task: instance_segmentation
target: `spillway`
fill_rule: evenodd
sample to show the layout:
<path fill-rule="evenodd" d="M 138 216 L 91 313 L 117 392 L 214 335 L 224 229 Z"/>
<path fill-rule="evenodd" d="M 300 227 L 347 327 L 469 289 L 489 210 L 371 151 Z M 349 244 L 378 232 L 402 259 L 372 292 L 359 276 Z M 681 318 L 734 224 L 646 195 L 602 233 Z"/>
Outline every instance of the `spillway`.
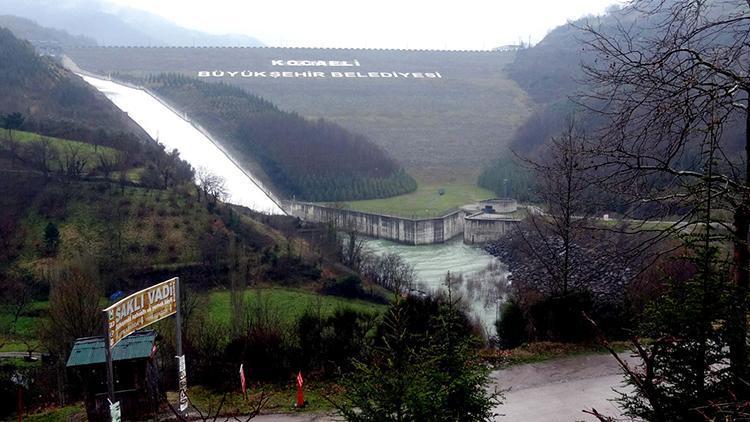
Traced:
<path fill-rule="evenodd" d="M 228 197 L 226 201 L 235 204 L 245 206 L 256 211 L 269 214 L 285 214 L 278 202 L 267 190 L 263 189 L 258 181 L 221 149 L 219 145 L 187 120 L 145 90 L 135 88 L 111 81 L 87 75 L 79 75 L 86 81 L 102 93 L 119 108 L 125 112 L 152 137 L 164 145 L 167 150 L 178 149 L 182 159 L 187 161 L 197 170 L 204 170 L 224 178 Z"/>

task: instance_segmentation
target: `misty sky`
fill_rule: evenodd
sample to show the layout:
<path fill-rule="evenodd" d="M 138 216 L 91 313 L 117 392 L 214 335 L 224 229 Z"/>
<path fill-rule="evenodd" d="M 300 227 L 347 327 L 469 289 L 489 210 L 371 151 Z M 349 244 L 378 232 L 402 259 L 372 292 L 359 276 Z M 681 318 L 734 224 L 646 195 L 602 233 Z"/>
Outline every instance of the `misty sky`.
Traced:
<path fill-rule="evenodd" d="M 520 40 L 537 42 L 551 29 L 570 20 L 589 14 L 599 14 L 618 0 L 475 0 L 451 1 L 397 0 L 262 0 L 109 0 L 114 3 L 144 10 L 161 15 L 183 26 L 214 33 L 241 33 L 253 36 L 271 46 L 464 49 L 485 49 L 505 44 L 514 44 Z"/>

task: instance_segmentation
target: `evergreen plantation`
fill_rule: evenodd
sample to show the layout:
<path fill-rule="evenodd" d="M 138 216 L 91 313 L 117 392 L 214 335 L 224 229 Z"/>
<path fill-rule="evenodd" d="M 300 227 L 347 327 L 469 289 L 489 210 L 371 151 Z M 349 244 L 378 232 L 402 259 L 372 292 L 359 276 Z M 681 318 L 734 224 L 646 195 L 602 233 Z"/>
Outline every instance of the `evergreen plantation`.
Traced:
<path fill-rule="evenodd" d="M 295 113 L 283 111 L 270 102 L 230 85 L 222 83 L 208 83 L 178 74 L 162 74 L 148 77 L 143 83 L 160 96 L 171 102 L 213 133 L 223 134 L 223 141 L 246 162 L 256 162 L 278 191 L 291 198 L 313 201 L 338 201 L 390 197 L 416 190 L 416 182 L 393 158 L 362 135 L 354 134 L 335 124 L 322 119 L 310 120 Z"/>

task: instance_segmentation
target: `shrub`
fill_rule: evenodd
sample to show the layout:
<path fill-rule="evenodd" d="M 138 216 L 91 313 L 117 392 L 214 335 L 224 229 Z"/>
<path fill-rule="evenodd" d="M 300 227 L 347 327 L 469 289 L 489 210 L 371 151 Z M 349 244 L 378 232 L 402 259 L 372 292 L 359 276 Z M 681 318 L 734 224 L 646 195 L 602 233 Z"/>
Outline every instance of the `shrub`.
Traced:
<path fill-rule="evenodd" d="M 340 279 L 334 280 L 327 280 L 323 288 L 323 293 L 325 294 L 349 298 L 365 298 L 367 295 L 363 288 L 361 279 L 356 275 L 349 275 Z"/>
<path fill-rule="evenodd" d="M 318 313 L 309 310 L 301 316 L 297 324 L 297 336 L 299 343 L 300 366 L 305 369 L 322 371 L 324 375 L 333 376 L 342 371 L 347 372 L 352 369 L 351 360 L 361 357 L 367 334 L 374 325 L 375 316 L 350 309 L 337 309 L 334 314 L 325 318 Z"/>
<path fill-rule="evenodd" d="M 527 331 L 527 326 L 528 322 L 520 306 L 515 299 L 511 299 L 502 306 L 500 319 L 495 322 L 500 347 L 506 349 L 517 347 L 528 340 Z"/>
<path fill-rule="evenodd" d="M 564 296 L 548 297 L 530 306 L 530 313 L 536 333 L 537 339 L 567 342 L 578 342 L 592 339 L 594 334 L 589 324 L 583 317 L 583 311 L 592 314 L 593 303 L 590 294 L 583 292 L 575 292 Z"/>
<path fill-rule="evenodd" d="M 60 241 L 60 234 L 57 226 L 54 223 L 50 222 L 46 226 L 44 232 L 44 251 L 45 255 L 50 256 L 55 256 L 58 250 Z"/>

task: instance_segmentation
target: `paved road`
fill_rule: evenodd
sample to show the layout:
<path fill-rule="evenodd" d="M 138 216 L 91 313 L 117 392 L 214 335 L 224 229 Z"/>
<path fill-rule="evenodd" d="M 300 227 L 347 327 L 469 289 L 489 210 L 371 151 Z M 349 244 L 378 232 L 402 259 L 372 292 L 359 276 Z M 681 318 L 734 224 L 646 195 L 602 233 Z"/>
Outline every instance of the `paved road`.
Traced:
<path fill-rule="evenodd" d="M 608 354 L 567 357 L 566 358 L 532 364 L 520 365 L 507 369 L 493 372 L 492 377 L 499 388 L 511 389 L 505 393 L 504 404 L 497 408 L 495 412 L 506 415 L 497 419 L 501 421 L 528 421 L 551 422 L 593 421 L 597 420 L 581 411 L 595 407 L 599 412 L 613 416 L 620 416 L 619 410 L 609 400 L 617 395 L 612 389 L 622 390 L 622 376 L 615 360 Z M 622 354 L 623 359 L 632 360 L 627 354 Z"/>
<path fill-rule="evenodd" d="M 612 388 L 621 389 L 622 379 L 618 365 L 609 354 L 600 354 L 558 359 L 539 363 L 520 365 L 507 369 L 492 372 L 492 377 L 496 386 L 501 389 L 511 389 L 505 393 L 504 403 L 495 410 L 501 415 L 495 419 L 501 422 L 559 422 L 593 421 L 597 420 L 581 411 L 595 407 L 599 412 L 613 416 L 620 416 L 618 409 L 608 400 L 616 396 Z M 265 422 L 327 422 L 337 420 L 329 415 L 265 415 L 253 420 Z M 627 354 L 622 354 L 623 359 L 633 361 Z"/>

